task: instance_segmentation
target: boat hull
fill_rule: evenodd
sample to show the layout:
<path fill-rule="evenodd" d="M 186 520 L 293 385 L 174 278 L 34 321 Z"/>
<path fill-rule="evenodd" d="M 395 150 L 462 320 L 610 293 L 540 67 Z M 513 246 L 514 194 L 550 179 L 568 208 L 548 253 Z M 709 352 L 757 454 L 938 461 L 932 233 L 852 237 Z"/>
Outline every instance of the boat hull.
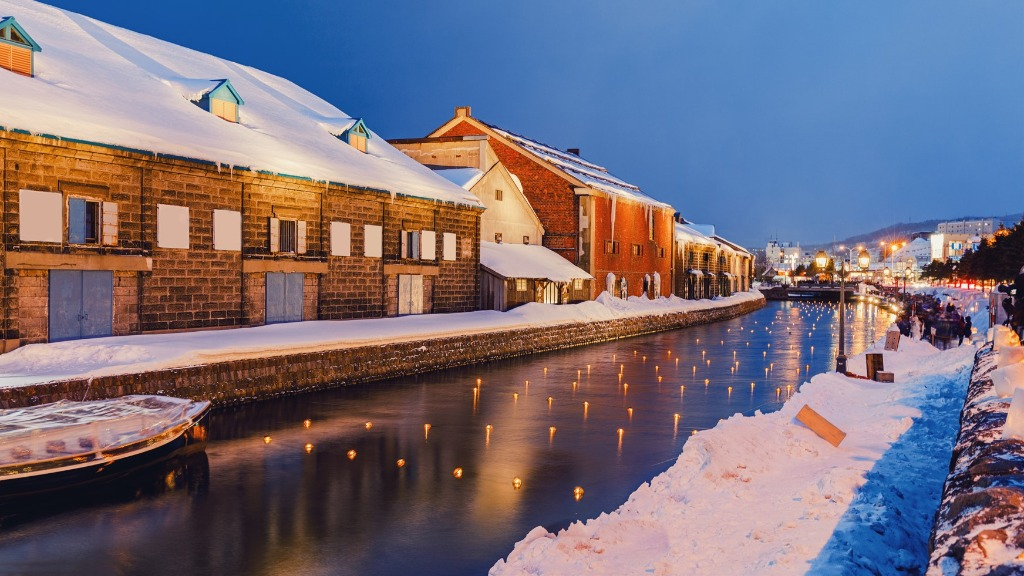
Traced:
<path fill-rule="evenodd" d="M 166 460 L 205 450 L 207 431 L 205 425 L 208 409 L 166 440 L 147 446 L 68 467 L 54 469 L 45 473 L 22 476 L 7 476 L 0 481 L 0 505 L 7 505 L 15 502 L 19 503 L 58 492 L 73 491 L 116 481 Z"/>

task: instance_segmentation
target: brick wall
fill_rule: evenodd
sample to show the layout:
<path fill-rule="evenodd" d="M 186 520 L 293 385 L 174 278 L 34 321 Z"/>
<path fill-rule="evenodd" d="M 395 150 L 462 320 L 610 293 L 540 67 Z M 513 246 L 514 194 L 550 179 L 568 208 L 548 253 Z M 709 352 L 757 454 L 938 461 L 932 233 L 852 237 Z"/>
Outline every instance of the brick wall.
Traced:
<path fill-rule="evenodd" d="M 97 269 L 114 269 L 114 334 L 263 324 L 265 317 L 265 270 L 304 272 L 303 319 L 380 317 L 386 314 L 384 264 L 398 261 L 398 232 L 406 222 L 413 229 L 436 230 L 439 277 L 432 284 L 432 309 L 439 312 L 475 310 L 478 282 L 479 210 L 369 190 L 222 168 L 218 166 L 0 131 L 3 213 L 2 252 L 4 274 L 0 282 L 1 340 L 27 343 L 47 341 L 47 267 L 38 264 L 9 266 L 8 254 L 52 255 L 50 268 L 68 267 L 67 259 L 80 257 L 107 258 Z M 118 238 L 115 246 L 69 244 L 66 240 L 56 244 L 20 241 L 19 191 L 23 189 L 63 193 L 66 206 L 68 196 L 118 203 Z M 157 245 L 157 206 L 161 203 L 189 208 L 189 249 L 169 249 Z M 270 217 L 306 222 L 305 253 L 270 252 Z M 213 212 L 219 209 L 242 213 L 242 251 L 214 250 Z M 352 257 L 329 256 L 329 228 L 332 220 L 350 222 Z M 384 225 L 385 258 L 364 258 L 364 224 Z M 460 249 L 456 262 L 441 262 L 443 232 L 457 233 Z M 151 259 L 151 270 L 139 272 L 124 262 L 133 258 L 137 268 L 139 260 Z"/>
<path fill-rule="evenodd" d="M 672 267 L 674 228 L 671 209 L 653 208 L 654 240 L 650 239 L 647 205 L 623 199 L 616 199 L 614 233 L 612 233 L 611 210 L 612 203 L 609 198 L 595 197 L 592 202 L 593 210 L 592 218 L 595 241 L 592 247 L 593 274 L 597 280 L 594 290 L 594 297 L 606 288 L 606 277 L 609 272 L 615 274 L 617 283 L 623 275 L 627 278 L 629 296 L 638 296 L 643 292 L 643 275 L 650 275 L 652 279 L 656 271 L 661 277 L 661 295 L 672 294 Z M 619 254 L 607 253 L 605 246 L 606 238 L 619 242 Z M 632 249 L 634 245 L 640 246 L 642 253 L 639 257 L 634 255 Z"/>
<path fill-rule="evenodd" d="M 397 343 L 346 348 L 317 352 L 250 359 L 134 374 L 71 380 L 40 385 L 0 389 L 0 407 L 6 409 L 66 399 L 102 398 L 133 394 L 161 394 L 211 400 L 217 404 L 238 403 L 305 391 L 365 382 L 552 350 L 566 348 L 714 322 L 746 314 L 764 306 L 764 299 L 714 309 L 595 322 L 575 323 Z"/>
<path fill-rule="evenodd" d="M 543 245 L 558 253 L 571 262 L 576 263 L 578 243 L 578 208 L 574 190 L 565 179 L 528 158 L 497 139 L 491 139 L 490 144 L 496 155 L 510 173 L 514 174 L 520 179 L 526 196 L 545 229 Z M 460 136 L 484 134 L 479 129 L 466 122 L 460 122 L 440 136 Z"/>

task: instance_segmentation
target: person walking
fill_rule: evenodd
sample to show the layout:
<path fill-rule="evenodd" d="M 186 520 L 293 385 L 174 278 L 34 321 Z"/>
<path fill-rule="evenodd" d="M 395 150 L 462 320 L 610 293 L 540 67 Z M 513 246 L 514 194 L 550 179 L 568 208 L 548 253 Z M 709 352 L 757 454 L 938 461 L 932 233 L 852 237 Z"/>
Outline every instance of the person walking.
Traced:
<path fill-rule="evenodd" d="M 961 339 L 961 344 L 965 336 L 969 344 L 971 344 L 972 340 L 973 329 L 972 324 L 972 319 L 969 315 L 964 318 L 964 325 L 962 334 Z"/>

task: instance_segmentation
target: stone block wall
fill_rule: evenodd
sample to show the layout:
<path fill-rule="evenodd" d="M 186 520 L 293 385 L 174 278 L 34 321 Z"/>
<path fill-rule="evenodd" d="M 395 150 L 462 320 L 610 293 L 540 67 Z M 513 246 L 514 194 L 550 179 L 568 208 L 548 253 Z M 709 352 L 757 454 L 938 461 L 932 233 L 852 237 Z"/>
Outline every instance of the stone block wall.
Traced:
<path fill-rule="evenodd" d="M 475 310 L 478 298 L 479 209 L 377 191 L 230 168 L 206 163 L 0 130 L 0 177 L 3 223 L 0 252 L 4 273 L 0 280 L 1 340 L 7 350 L 13 345 L 48 341 L 48 269 L 112 270 L 115 274 L 113 334 L 255 325 L 265 322 L 265 272 L 304 272 L 303 316 L 304 320 L 379 317 L 387 314 L 385 263 L 406 261 L 398 257 L 398 233 L 403 223 L 437 232 L 437 261 L 419 262 L 440 268 L 432 284 L 431 310 L 442 312 Z M 67 200 L 70 196 L 118 204 L 117 245 L 67 243 Z M 23 242 L 20 238 L 20 189 L 62 193 L 64 201 L 64 232 L 62 242 Z M 176 250 L 157 245 L 157 206 L 162 204 L 189 208 L 189 248 Z M 306 222 L 305 253 L 270 252 L 270 217 Z M 213 210 L 234 210 L 242 215 L 242 251 L 214 250 Z M 330 222 L 337 220 L 350 223 L 352 256 L 330 256 Z M 384 258 L 364 257 L 364 227 L 367 223 L 384 226 Z M 456 233 L 460 249 L 456 262 L 442 261 L 442 240 L 444 232 Z M 26 264 L 25 254 L 35 259 Z"/>
<path fill-rule="evenodd" d="M 266 399 L 279 395 L 365 382 L 577 346 L 715 322 L 749 313 L 764 306 L 764 300 L 760 299 L 713 309 L 585 323 L 574 322 L 561 325 L 500 331 L 488 333 L 344 348 L 315 352 L 263 357 L 141 373 L 70 380 L 39 385 L 0 389 L 0 408 L 12 408 L 67 399 L 114 397 L 129 394 L 159 394 L 210 400 L 219 405 Z"/>

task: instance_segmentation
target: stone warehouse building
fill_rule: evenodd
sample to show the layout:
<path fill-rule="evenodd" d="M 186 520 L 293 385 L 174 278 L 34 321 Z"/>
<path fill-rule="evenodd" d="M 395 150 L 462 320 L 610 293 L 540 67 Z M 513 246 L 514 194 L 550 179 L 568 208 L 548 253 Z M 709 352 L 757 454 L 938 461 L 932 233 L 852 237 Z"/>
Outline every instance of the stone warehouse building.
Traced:
<path fill-rule="evenodd" d="M 689 299 L 700 299 L 731 295 L 736 292 L 749 290 L 753 268 L 753 256 L 744 248 L 717 235 L 713 226 L 694 224 L 679 217 L 675 224 L 675 273 L 673 291 L 677 296 Z"/>
<path fill-rule="evenodd" d="M 481 204 L 474 196 L 403 155 L 357 120 L 282 78 L 40 4 L 2 0 L 0 22 L 8 25 L 3 39 L 11 43 L 11 22 L 33 61 L 15 71 L 1 69 L 0 144 L 3 235 L 0 247 L 3 350 L 25 343 L 170 330 L 184 330 L 305 320 L 376 317 L 427 312 L 458 312 L 477 308 Z"/>
<path fill-rule="evenodd" d="M 630 296 L 640 295 L 646 287 L 648 295 L 669 293 L 672 285 L 674 208 L 644 194 L 639 188 L 613 176 L 603 167 L 583 159 L 577 149 L 562 151 L 473 118 L 470 107 L 457 107 L 453 118 L 431 133 L 428 138 L 486 136 L 490 146 L 503 166 L 518 178 L 525 196 L 536 213 L 544 229 L 543 246 L 554 251 L 594 277 L 590 298 L 612 285 L 619 287 L 624 277 Z"/>

